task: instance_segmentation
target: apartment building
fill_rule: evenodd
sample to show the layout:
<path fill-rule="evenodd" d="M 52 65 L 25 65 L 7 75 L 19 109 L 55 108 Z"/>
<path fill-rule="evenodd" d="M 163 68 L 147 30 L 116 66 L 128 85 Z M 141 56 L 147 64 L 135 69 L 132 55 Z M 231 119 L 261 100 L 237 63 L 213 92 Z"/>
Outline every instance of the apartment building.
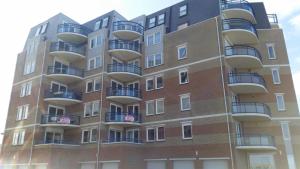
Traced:
<path fill-rule="evenodd" d="M 18 56 L 1 155 L 1 167 L 5 169 L 263 169 L 295 169 L 300 167 L 300 119 L 283 32 L 278 23 L 276 15 L 268 15 L 263 3 L 251 3 L 241 0 L 186 0 L 149 15 L 142 15 L 129 21 L 114 10 L 85 23 L 81 24 L 61 13 L 33 27 L 30 31 L 23 50 Z"/>

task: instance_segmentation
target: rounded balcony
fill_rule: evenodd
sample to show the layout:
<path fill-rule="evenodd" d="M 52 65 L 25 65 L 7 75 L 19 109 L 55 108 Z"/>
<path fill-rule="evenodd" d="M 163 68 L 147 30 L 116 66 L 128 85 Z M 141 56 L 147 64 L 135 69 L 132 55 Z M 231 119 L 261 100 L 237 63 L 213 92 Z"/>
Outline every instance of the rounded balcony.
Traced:
<path fill-rule="evenodd" d="M 224 17 L 224 18 L 228 19 L 233 18 L 240 18 L 251 21 L 254 24 L 256 24 L 256 21 L 252 7 L 250 3 L 244 0 L 229 0 L 231 1 L 226 0 L 228 1 L 223 2 L 221 6 Z"/>
<path fill-rule="evenodd" d="M 50 50 L 50 55 L 55 56 L 62 59 L 67 61 L 72 62 L 79 59 L 85 59 L 85 47 L 83 46 L 69 43 L 61 42 L 53 42 L 55 43 L 51 43 Z"/>
<path fill-rule="evenodd" d="M 128 40 L 134 40 L 143 36 L 143 32 L 144 30 L 143 26 L 135 22 L 127 21 L 118 21 L 113 23 L 113 35 L 121 39 Z"/>
<path fill-rule="evenodd" d="M 62 40 L 66 42 L 76 43 L 78 44 L 85 43 L 87 40 L 88 39 L 88 35 L 91 31 L 86 27 L 78 24 L 70 23 L 66 23 L 58 25 L 57 32 L 57 37 Z"/>
<path fill-rule="evenodd" d="M 277 150 L 276 146 L 275 145 L 275 141 L 273 136 L 263 135 L 244 135 L 242 136 L 237 136 L 236 145 L 236 149 L 240 150 L 253 151 L 273 151 Z"/>
<path fill-rule="evenodd" d="M 78 81 L 83 80 L 84 74 L 84 70 L 73 67 L 61 67 L 49 66 L 47 72 L 47 76 L 59 81 L 65 84 L 76 82 Z"/>
<path fill-rule="evenodd" d="M 268 93 L 264 78 L 256 73 L 230 73 L 228 79 L 228 85 L 229 87 L 234 93 L 239 94 L 264 93 Z"/>
<path fill-rule="evenodd" d="M 79 127 L 80 125 L 80 116 L 68 115 L 58 115 L 42 114 L 41 119 L 41 126 L 52 127 Z"/>
<path fill-rule="evenodd" d="M 140 43 L 136 41 L 122 40 L 110 40 L 109 43 L 109 53 L 121 60 L 126 61 L 128 61 L 141 57 L 141 45 Z"/>
<path fill-rule="evenodd" d="M 230 43 L 234 45 L 247 44 L 255 44 L 258 42 L 258 38 L 256 29 L 254 25 L 249 21 L 242 19 L 235 18 L 233 19 L 227 19 L 223 20 L 223 33 L 225 37 L 229 42 Z"/>
<path fill-rule="evenodd" d="M 107 112 L 105 116 L 105 124 L 110 125 L 117 125 L 127 127 L 133 126 L 137 126 L 141 125 L 141 118 L 140 114 L 129 113 L 115 112 Z"/>
<path fill-rule="evenodd" d="M 265 104 L 259 103 L 239 103 L 236 102 L 232 103 L 232 117 L 239 121 L 266 121 L 271 119 L 271 112 L 269 106 Z"/>
<path fill-rule="evenodd" d="M 46 101 L 53 104 L 61 105 L 66 106 L 74 104 L 81 103 L 82 101 L 82 95 L 73 91 L 56 91 L 46 90 L 44 96 L 44 101 Z"/>
<path fill-rule="evenodd" d="M 116 79 L 123 82 L 128 82 L 136 80 L 140 78 L 141 78 L 142 72 L 142 71 L 141 67 L 137 66 L 133 64 L 109 64 L 107 68 L 108 75 L 115 79 Z"/>
<path fill-rule="evenodd" d="M 263 64 L 262 63 L 262 58 L 260 52 L 256 49 L 252 47 L 244 46 L 229 46 L 225 48 L 225 58 L 227 62 L 231 67 L 236 68 L 242 68 L 249 69 L 262 68 Z"/>
<path fill-rule="evenodd" d="M 59 147 L 64 146 L 62 147 L 67 146 L 80 146 L 79 142 L 72 140 L 64 140 L 58 139 L 60 140 L 41 140 L 35 141 L 35 146 L 44 146 L 42 147 L 48 146 L 50 147 L 57 146 Z"/>
<path fill-rule="evenodd" d="M 132 89 L 125 87 L 121 88 L 107 88 L 107 96 L 106 98 L 112 101 L 123 104 L 129 104 L 138 102 L 142 100 L 141 97 L 141 91 L 137 89 Z"/>

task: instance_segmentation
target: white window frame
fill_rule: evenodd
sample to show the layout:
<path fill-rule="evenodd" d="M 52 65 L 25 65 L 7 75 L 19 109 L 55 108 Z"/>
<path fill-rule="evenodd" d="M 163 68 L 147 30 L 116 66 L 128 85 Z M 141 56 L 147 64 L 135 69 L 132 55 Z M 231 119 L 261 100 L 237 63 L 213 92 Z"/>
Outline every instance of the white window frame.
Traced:
<path fill-rule="evenodd" d="M 24 144 L 25 136 L 26 132 L 25 134 L 25 130 L 17 130 L 19 131 L 15 131 L 13 134 L 12 145 L 22 145 Z"/>
<path fill-rule="evenodd" d="M 280 83 L 281 85 L 281 81 L 279 68 L 273 68 L 271 69 L 272 73 L 273 84 L 279 85 Z M 277 73 L 277 77 L 276 77 L 275 76 L 275 71 Z M 276 82 L 276 78 L 279 80 L 277 81 Z"/>
<path fill-rule="evenodd" d="M 165 126 L 163 125 L 158 126 L 156 128 L 156 132 L 155 130 L 156 134 L 155 132 L 156 136 L 156 141 L 165 141 L 166 140 L 165 135 Z M 164 135 L 163 139 L 159 139 L 158 134 L 158 128 L 160 128 L 161 126 L 164 130 Z"/>
<path fill-rule="evenodd" d="M 103 21 L 100 20 L 96 22 L 94 26 L 94 31 L 96 31 L 100 29 L 101 23 Z"/>
<path fill-rule="evenodd" d="M 179 72 L 179 84 L 181 85 L 190 83 L 189 82 L 189 72 L 187 68 L 183 68 L 185 69 L 180 69 Z M 185 82 L 181 82 L 181 73 L 185 73 L 186 71 L 187 75 L 187 81 Z"/>
<path fill-rule="evenodd" d="M 181 111 L 187 111 L 191 110 L 191 100 L 190 93 L 186 94 L 184 94 L 180 95 L 180 105 Z M 187 98 L 189 99 L 189 108 L 183 109 L 183 99 L 184 99 Z"/>
<path fill-rule="evenodd" d="M 275 49 L 275 44 L 273 43 L 269 43 L 271 44 L 266 44 L 267 47 L 268 57 L 269 60 L 276 60 L 277 58 L 277 57 Z M 269 50 L 270 46 L 271 47 L 273 51 L 274 57 L 271 57 Z"/>
<path fill-rule="evenodd" d="M 187 4 L 180 6 L 179 9 L 179 16 L 182 17 L 187 15 L 188 13 L 188 9 Z"/>
<path fill-rule="evenodd" d="M 156 31 L 153 35 L 154 39 L 154 44 L 157 45 L 155 44 L 160 44 L 162 39 L 161 40 L 162 35 L 161 37 L 161 33 L 159 30 L 157 33 Z M 159 42 L 158 40 L 159 38 Z"/>
<path fill-rule="evenodd" d="M 277 108 L 277 109 L 279 112 L 286 111 L 286 106 L 285 102 L 284 93 L 275 93 Z M 279 100 L 280 102 L 279 97 L 282 97 L 282 108 L 278 106 L 280 105 Z"/>
<path fill-rule="evenodd" d="M 165 98 L 159 98 L 161 99 L 156 99 L 155 102 L 155 110 L 156 114 L 163 114 L 165 111 Z M 163 105 L 162 103 L 162 107 L 163 111 L 161 112 L 158 111 L 158 102 L 161 101 L 162 101 Z"/>
<path fill-rule="evenodd" d="M 90 141 L 84 142 L 84 132 L 88 132 L 89 135 L 87 136 L 89 137 L 88 140 L 90 140 L 90 130 L 88 129 L 83 129 L 82 132 L 81 143 L 84 144 L 90 143 L 88 142 Z"/>
<path fill-rule="evenodd" d="M 155 78 L 155 83 L 154 81 L 155 85 L 155 89 L 160 89 L 164 88 L 164 79 L 162 74 L 158 75 L 156 75 Z M 160 87 L 157 86 L 158 82 L 157 84 L 157 80 L 160 76 L 162 79 L 162 86 Z"/>
<path fill-rule="evenodd" d="M 150 116 L 155 115 L 156 108 L 155 107 L 155 100 L 149 100 L 145 102 L 146 106 L 146 116 Z M 153 110 L 153 114 L 150 114 L 149 111 L 149 105 L 147 104 L 153 104 L 154 109 Z"/>
<path fill-rule="evenodd" d="M 147 46 L 150 46 L 155 44 L 155 42 L 154 38 L 155 38 L 153 34 L 149 34 L 151 35 L 147 35 Z M 152 41 L 148 40 L 151 38 L 149 37 L 152 37 Z M 150 44 L 150 42 L 151 42 L 151 43 Z"/>
<path fill-rule="evenodd" d="M 156 138 L 156 128 L 154 127 L 147 127 L 146 130 L 146 141 L 149 142 L 155 142 Z M 149 130 L 154 130 L 154 139 L 153 140 L 149 140 L 148 133 Z"/>
<path fill-rule="evenodd" d="M 41 31 L 40 34 L 44 34 L 46 32 L 48 24 L 48 22 L 44 23 L 41 27 Z"/>
<path fill-rule="evenodd" d="M 84 103 L 84 118 L 93 117 L 98 116 L 100 113 L 100 101 L 98 100 L 93 101 Z M 91 106 L 91 110 L 90 115 L 87 115 L 87 106 Z M 99 108 L 98 106 L 98 111 L 99 111 L 96 115 L 95 112 L 95 105 L 97 105 L 98 103 Z"/>
<path fill-rule="evenodd" d="M 82 129 L 81 136 L 81 144 L 83 144 L 96 143 L 98 139 L 96 136 L 96 140 L 94 142 L 92 139 L 92 130 L 96 129 L 96 135 L 98 135 L 98 128 L 96 127 L 92 127 L 88 128 Z M 84 142 L 84 132 L 88 132 L 88 141 L 86 142 Z"/>
<path fill-rule="evenodd" d="M 156 23 L 156 17 L 152 17 L 151 19 L 150 17 L 148 24 L 148 28 L 152 28 L 155 27 Z M 154 22 L 151 22 L 152 21 Z M 152 26 L 152 24 L 153 24 L 153 25 Z"/>
<path fill-rule="evenodd" d="M 29 104 L 25 104 L 27 105 L 18 106 L 17 108 L 17 112 L 16 121 L 19 121 L 24 120 L 28 118 Z"/>
<path fill-rule="evenodd" d="M 90 129 L 90 136 L 89 141 L 90 143 L 94 143 L 97 142 L 98 138 L 97 140 L 98 131 L 97 127 L 94 127 Z M 92 136 L 93 132 L 91 131 L 96 130 L 96 140 L 92 140 Z"/>
<path fill-rule="evenodd" d="M 88 93 L 96 92 L 101 90 L 101 80 L 98 78 L 94 78 L 96 79 L 90 79 L 86 81 L 86 85 L 85 92 Z M 96 81 L 99 81 L 100 83 L 100 88 L 98 89 L 96 89 Z M 91 83 L 92 83 L 92 90 L 90 91 L 88 91 L 88 84 Z"/>
<path fill-rule="evenodd" d="M 102 41 L 102 39 L 101 35 L 96 35 L 92 37 L 91 38 L 89 41 L 89 49 L 93 49 L 101 45 Z M 94 41 L 93 46 L 90 45 L 92 45 L 92 41 Z M 100 44 L 99 42 L 100 39 Z"/>
<path fill-rule="evenodd" d="M 32 81 L 31 81 L 21 84 L 20 97 L 23 97 L 31 95 L 32 83 Z"/>
<path fill-rule="evenodd" d="M 155 80 L 153 77 L 148 77 L 150 78 L 146 78 L 146 91 L 150 91 L 155 90 L 156 87 Z M 148 89 L 149 85 L 148 87 L 148 81 L 152 81 L 151 80 L 153 81 L 153 89 Z"/>
<path fill-rule="evenodd" d="M 177 46 L 177 59 L 180 60 L 186 59 L 188 54 L 187 45 L 185 42 L 184 44 Z M 184 57 L 181 57 L 180 55 L 180 51 L 181 49 L 185 49 L 186 51 L 186 53 Z"/>
<path fill-rule="evenodd" d="M 150 68 L 159 66 L 164 64 L 164 57 L 162 53 L 156 53 L 158 54 L 148 55 L 145 60 L 146 62 L 146 66 L 145 64 L 146 68 Z M 156 63 L 156 56 L 159 55 L 160 55 L 161 59 L 161 63 L 160 64 Z M 149 57 L 153 57 L 153 66 L 149 66 Z"/>
<path fill-rule="evenodd" d="M 102 28 L 104 28 L 108 27 L 109 21 L 109 17 L 107 17 L 103 19 L 102 22 Z"/>
<path fill-rule="evenodd" d="M 193 131 L 192 122 L 183 122 L 182 125 L 182 139 L 185 140 L 189 140 L 193 138 Z M 185 137 L 184 132 L 184 127 L 186 126 L 191 126 L 191 137 Z"/>
<path fill-rule="evenodd" d="M 291 136 L 290 131 L 289 122 L 285 121 L 283 122 L 281 122 L 281 126 L 283 138 L 285 140 L 291 140 Z"/>
<path fill-rule="evenodd" d="M 164 24 L 165 22 L 165 13 L 161 14 L 158 16 L 158 25 Z"/>

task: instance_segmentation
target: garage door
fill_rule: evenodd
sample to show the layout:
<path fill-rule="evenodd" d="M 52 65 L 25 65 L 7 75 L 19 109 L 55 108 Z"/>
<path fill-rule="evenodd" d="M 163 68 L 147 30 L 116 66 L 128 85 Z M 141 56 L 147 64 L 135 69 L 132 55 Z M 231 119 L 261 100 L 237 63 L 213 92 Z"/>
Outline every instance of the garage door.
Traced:
<path fill-rule="evenodd" d="M 118 163 L 112 163 L 106 162 L 108 163 L 103 163 L 102 169 L 118 169 Z"/>
<path fill-rule="evenodd" d="M 90 163 L 86 164 L 81 164 L 81 169 L 95 169 L 95 164 L 93 163 Z"/>
<path fill-rule="evenodd" d="M 174 169 L 194 169 L 194 161 L 189 161 L 181 160 L 179 161 L 174 161 L 173 163 Z"/>
<path fill-rule="evenodd" d="M 36 165 L 34 169 L 47 169 L 47 165 Z"/>
<path fill-rule="evenodd" d="M 228 169 L 228 162 L 225 160 L 207 160 L 203 162 L 203 169 Z"/>
<path fill-rule="evenodd" d="M 147 164 L 147 169 L 165 169 L 166 167 L 166 162 L 164 161 L 148 161 Z"/>
<path fill-rule="evenodd" d="M 21 165 L 16 168 L 18 169 L 28 169 L 28 166 L 26 165 Z"/>

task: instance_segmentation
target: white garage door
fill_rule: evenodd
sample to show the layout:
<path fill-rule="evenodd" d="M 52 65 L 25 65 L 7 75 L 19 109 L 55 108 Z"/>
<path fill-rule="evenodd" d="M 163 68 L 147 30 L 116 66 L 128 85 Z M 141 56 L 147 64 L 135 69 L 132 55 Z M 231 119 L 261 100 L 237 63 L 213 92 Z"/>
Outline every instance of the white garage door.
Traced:
<path fill-rule="evenodd" d="M 166 167 L 166 162 L 164 161 L 148 161 L 147 164 L 147 169 L 165 169 Z"/>
<path fill-rule="evenodd" d="M 47 169 L 47 165 L 36 165 L 34 169 Z"/>
<path fill-rule="evenodd" d="M 102 169 L 118 169 L 118 163 L 112 163 L 106 162 L 108 163 L 103 163 Z"/>
<path fill-rule="evenodd" d="M 174 161 L 173 163 L 174 169 L 194 169 L 194 161 L 189 161 L 181 160 L 179 161 Z"/>
<path fill-rule="evenodd" d="M 90 163 L 86 164 L 81 164 L 81 169 L 95 169 L 95 164 L 93 163 Z"/>
<path fill-rule="evenodd" d="M 225 160 L 207 160 L 203 162 L 203 169 L 228 169 L 228 162 Z"/>

